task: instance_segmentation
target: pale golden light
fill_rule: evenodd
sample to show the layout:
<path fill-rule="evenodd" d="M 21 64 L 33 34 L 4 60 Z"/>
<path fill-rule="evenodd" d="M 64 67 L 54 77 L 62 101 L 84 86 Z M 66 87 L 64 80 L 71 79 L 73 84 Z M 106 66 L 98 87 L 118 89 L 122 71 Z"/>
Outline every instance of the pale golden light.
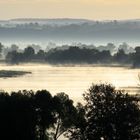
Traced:
<path fill-rule="evenodd" d="M 0 0 L 0 15 L 1 19 L 18 18 L 22 17 L 24 18 L 29 17 L 29 18 L 33 17 L 40 18 L 61 18 L 65 17 L 70 18 L 79 18 L 100 19 L 122 19 L 139 18 L 140 12 L 140 1 L 138 0 L 133 0 L 135 1 L 129 0 Z"/>

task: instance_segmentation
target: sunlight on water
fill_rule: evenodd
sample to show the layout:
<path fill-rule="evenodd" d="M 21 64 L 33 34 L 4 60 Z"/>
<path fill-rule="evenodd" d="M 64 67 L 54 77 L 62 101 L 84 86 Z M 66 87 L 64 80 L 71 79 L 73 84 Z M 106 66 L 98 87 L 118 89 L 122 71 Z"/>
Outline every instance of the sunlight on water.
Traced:
<path fill-rule="evenodd" d="M 80 101 L 81 103 L 82 98 L 82 94 L 90 87 L 92 83 L 110 83 L 117 87 L 117 88 L 122 87 L 137 87 L 139 82 L 138 78 L 138 74 L 140 71 L 139 69 L 133 69 L 118 67 L 105 67 L 83 66 L 66 66 L 68 67 L 60 66 L 54 66 L 42 64 L 33 64 L 11 65 L 7 65 L 1 64 L 0 66 L 0 70 L 17 70 L 28 71 L 32 72 L 32 74 L 28 74 L 24 76 L 20 77 L 10 78 L 5 78 L 7 79 L 0 78 L 0 89 L 2 89 L 6 91 L 13 91 L 22 90 L 26 89 L 31 90 L 47 89 L 49 91 L 53 94 L 55 94 L 59 92 L 64 92 L 68 94 L 75 102 Z M 68 140 L 62 136 L 59 140 Z"/>
<path fill-rule="evenodd" d="M 0 89 L 2 89 L 8 91 L 13 91 L 22 90 L 26 89 L 31 90 L 47 89 L 49 91 L 53 94 L 55 94 L 59 92 L 64 92 L 68 94 L 72 98 L 76 101 L 78 101 L 82 98 L 82 94 L 89 88 L 92 83 L 110 83 L 117 87 L 117 88 L 122 87 L 137 87 L 139 82 L 138 78 L 138 74 L 140 71 L 139 69 L 132 69 L 120 67 L 105 67 L 83 66 L 54 66 L 42 64 L 33 64 L 11 65 L 7 65 L 1 64 L 0 66 L 0 70 L 21 70 L 28 71 L 32 72 L 32 74 L 28 74 L 24 76 L 20 77 L 10 78 L 5 78 L 7 79 L 0 78 Z"/>

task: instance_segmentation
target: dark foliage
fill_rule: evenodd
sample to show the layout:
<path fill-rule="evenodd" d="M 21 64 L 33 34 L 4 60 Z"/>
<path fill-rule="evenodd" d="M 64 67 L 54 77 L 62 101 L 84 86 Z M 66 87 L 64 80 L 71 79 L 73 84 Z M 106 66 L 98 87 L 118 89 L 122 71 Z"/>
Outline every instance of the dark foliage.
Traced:
<path fill-rule="evenodd" d="M 7 62 L 17 64 L 23 62 L 45 62 L 53 64 L 70 64 L 68 63 L 75 64 L 112 64 L 129 64 L 133 66 L 134 67 L 139 67 L 140 65 L 140 60 L 139 62 L 140 57 L 140 53 L 139 49 L 140 47 L 136 47 L 135 50 L 135 52 L 132 52 L 126 53 L 126 49 L 122 49 L 122 46 L 113 56 L 111 53 L 112 50 L 103 46 L 102 46 L 95 48 L 92 45 L 92 48 L 88 48 L 88 46 L 85 46 L 81 48 L 79 47 L 73 46 L 69 46 L 69 48 L 65 49 L 56 48 L 52 49 L 47 52 L 43 51 L 45 50 L 39 50 L 36 54 L 35 51 L 30 45 L 29 47 L 25 48 L 23 52 L 19 52 L 15 50 L 12 51 L 7 54 L 6 59 Z M 111 47 L 112 44 L 108 44 L 108 47 Z"/>
<path fill-rule="evenodd" d="M 115 90 L 115 88 L 110 85 L 106 85 L 102 84 L 103 85 L 93 85 L 89 90 L 84 96 L 84 98 L 86 102 L 86 107 L 85 105 L 86 113 L 87 125 L 85 131 L 86 139 L 89 140 L 95 140 L 99 139 L 108 140 L 139 140 L 140 138 L 140 115 L 139 104 L 138 99 L 124 93 L 125 92 Z"/>
<path fill-rule="evenodd" d="M 108 140 L 140 140 L 140 119 L 139 100 L 140 100 L 138 96 L 131 96 L 121 91 L 114 90 L 116 89 L 110 85 L 100 84 L 102 85 L 94 85 L 90 88 L 88 92 L 84 94 L 85 105 L 78 103 L 76 107 L 74 107 L 73 102 L 65 93 L 59 93 L 53 97 L 49 92 L 45 90 L 37 91 L 38 92 L 28 91 L 24 90 L 24 91 L 13 92 L 9 94 L 3 91 L 0 92 L 0 113 L 1 111 L 0 120 L 0 138 L 6 140 L 12 139 L 15 140 L 57 140 L 61 135 L 65 135 L 67 137 L 71 140 L 101 140 L 99 139 Z"/>
<path fill-rule="evenodd" d="M 54 99 L 56 106 L 55 105 L 56 110 L 55 114 L 56 122 L 54 125 L 54 130 L 53 137 L 54 135 L 54 140 L 57 140 L 61 135 L 66 133 L 71 127 L 75 125 L 75 118 L 77 114 L 76 113 L 76 109 L 73 104 L 73 102 L 70 98 L 69 100 L 69 96 L 64 93 L 60 93 L 55 96 L 54 95 Z"/>
<path fill-rule="evenodd" d="M 48 53 L 46 57 L 46 61 L 50 62 L 51 63 L 106 63 L 111 59 L 111 55 L 109 51 L 104 51 L 100 52 L 96 49 L 89 49 L 85 48 L 81 49 L 78 47 L 70 47 L 69 49 L 65 50 L 53 50 L 52 52 Z"/>
<path fill-rule="evenodd" d="M 57 140 L 60 135 L 61 135 L 68 130 L 73 123 L 72 122 L 74 113 L 76 116 L 76 109 L 73 104 L 73 101 L 69 99 L 68 95 L 62 93 L 57 95 L 53 97 L 52 96 L 49 92 L 45 90 L 37 91 L 38 92 L 28 91 L 24 90 L 24 91 L 13 92 L 10 94 L 1 91 L 0 96 L 0 113 L 1 111 L 0 120 L 0 138 L 3 139 L 7 140 L 11 139 L 16 140 L 45 140 L 53 138 L 51 139 Z M 54 129 L 54 136 L 49 134 L 48 130 L 50 129 Z M 59 128 L 55 128 L 58 124 Z"/>

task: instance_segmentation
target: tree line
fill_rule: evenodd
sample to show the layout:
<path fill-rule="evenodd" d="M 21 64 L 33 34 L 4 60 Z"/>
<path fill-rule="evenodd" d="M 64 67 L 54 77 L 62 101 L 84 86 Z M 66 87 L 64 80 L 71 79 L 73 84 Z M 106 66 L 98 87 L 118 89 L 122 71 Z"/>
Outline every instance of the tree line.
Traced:
<path fill-rule="evenodd" d="M 80 42 L 80 41 L 87 42 L 102 42 L 106 41 L 110 42 L 114 41 L 117 42 L 121 42 L 125 40 L 130 41 L 134 43 L 138 42 L 140 34 L 140 30 L 139 26 L 140 24 L 139 20 L 125 21 L 107 21 L 109 22 L 103 21 L 98 21 L 92 22 L 88 21 L 76 23 L 72 21 L 68 20 L 66 21 L 68 22 L 62 20 L 60 21 L 46 22 L 42 24 L 37 24 L 40 22 L 38 21 L 18 21 L 14 21 L 14 23 L 11 23 L 11 21 L 6 24 L 0 25 L 0 40 L 6 42 L 6 40 L 8 40 L 14 42 L 23 42 L 26 40 L 31 40 L 35 42 L 44 42 L 48 41 L 53 40 L 56 42 L 62 42 L 60 41 L 67 42 L 73 42 L 71 41 Z"/>
<path fill-rule="evenodd" d="M 120 64 L 129 64 L 133 66 L 134 67 L 139 67 L 140 65 L 140 60 L 139 62 L 140 56 L 140 48 L 139 46 L 135 48 L 136 49 L 132 52 L 126 53 L 124 49 L 118 49 L 118 51 L 116 53 L 112 54 L 110 50 L 102 50 L 95 48 L 89 48 L 83 47 L 83 48 L 75 46 L 70 46 L 66 49 L 57 48 L 53 48 L 46 52 L 43 50 L 38 50 L 38 52 L 35 52 L 34 48 L 30 46 L 26 48 L 21 52 L 19 52 L 16 50 L 9 52 L 6 57 L 6 62 L 13 63 L 17 64 L 23 62 L 35 62 L 33 61 L 41 62 L 45 62 L 53 64 L 66 64 L 64 63 L 70 64 L 68 63 L 76 64 L 80 64 L 84 63 L 91 64 L 113 64 L 111 63 Z"/>
<path fill-rule="evenodd" d="M 31 91 L 27 91 L 27 90 L 9 93 L 2 91 L 0 93 L 0 113 L 1 111 L 0 120 L 0 137 L 6 140 L 12 139 L 17 140 L 58 140 L 62 134 L 63 135 L 70 140 L 134 140 L 140 140 L 140 106 L 139 102 L 140 100 L 139 96 L 133 96 L 128 94 L 123 91 L 117 90 L 112 85 L 106 84 L 93 85 L 83 94 L 84 103 L 78 103 L 75 106 L 72 99 L 70 99 L 68 95 L 64 93 L 59 93 L 53 96 L 47 90 Z"/>

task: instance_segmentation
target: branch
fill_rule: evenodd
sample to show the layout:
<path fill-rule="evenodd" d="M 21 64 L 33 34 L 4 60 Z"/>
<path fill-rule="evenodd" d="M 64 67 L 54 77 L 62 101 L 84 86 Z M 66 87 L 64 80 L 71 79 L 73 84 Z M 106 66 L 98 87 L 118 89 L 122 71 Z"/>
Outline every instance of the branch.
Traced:
<path fill-rule="evenodd" d="M 57 138 L 58 130 L 59 132 L 60 123 L 60 119 L 58 119 L 58 123 L 56 129 L 55 136 L 53 137 Z"/>
<path fill-rule="evenodd" d="M 61 132 L 56 138 L 58 139 L 63 133 L 67 131 L 68 130 L 65 130 Z"/>

